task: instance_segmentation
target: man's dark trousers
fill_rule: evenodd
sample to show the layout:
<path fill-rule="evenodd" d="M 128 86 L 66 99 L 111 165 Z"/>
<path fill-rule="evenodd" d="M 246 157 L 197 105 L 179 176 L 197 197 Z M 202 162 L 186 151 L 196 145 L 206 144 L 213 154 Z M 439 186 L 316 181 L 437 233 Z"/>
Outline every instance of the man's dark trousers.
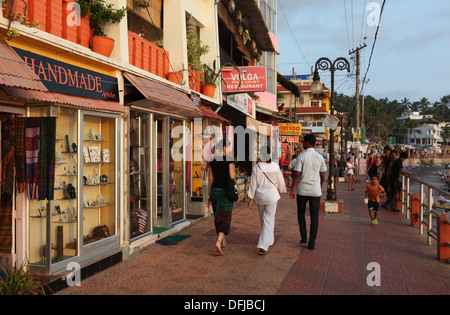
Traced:
<path fill-rule="evenodd" d="M 310 215 L 310 236 L 309 240 L 308 247 L 312 249 L 314 248 L 318 229 L 319 221 L 319 213 L 320 203 L 321 197 L 314 197 L 297 195 L 298 224 L 299 224 L 301 238 L 300 242 L 306 243 L 307 239 L 306 218 L 305 220 L 306 205 L 309 201 Z"/>

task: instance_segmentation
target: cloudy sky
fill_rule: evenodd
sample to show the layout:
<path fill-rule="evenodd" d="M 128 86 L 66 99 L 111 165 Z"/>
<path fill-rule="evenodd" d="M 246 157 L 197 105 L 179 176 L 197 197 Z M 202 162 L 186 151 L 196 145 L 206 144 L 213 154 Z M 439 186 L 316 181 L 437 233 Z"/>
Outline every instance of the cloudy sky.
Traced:
<path fill-rule="evenodd" d="M 346 71 L 337 71 L 335 75 L 335 87 L 339 93 L 354 95 L 356 88 L 356 64 L 349 52 L 365 43 L 367 47 L 361 50 L 361 81 L 368 69 L 367 78 L 371 80 L 365 85 L 365 94 L 380 98 L 386 97 L 391 100 L 407 98 L 412 101 L 417 101 L 424 97 L 428 98 L 431 102 L 439 101 L 442 96 L 450 95 L 450 1 L 446 0 L 386 0 L 370 66 L 368 65 L 376 31 L 375 18 L 380 11 L 383 0 L 278 0 L 278 33 L 279 41 L 278 72 L 287 75 L 292 74 L 292 68 L 299 74 L 309 74 L 317 59 L 327 56 L 332 61 L 341 56 L 351 61 L 351 75 L 348 79 Z M 319 73 L 325 84 L 330 87 L 330 71 Z"/>

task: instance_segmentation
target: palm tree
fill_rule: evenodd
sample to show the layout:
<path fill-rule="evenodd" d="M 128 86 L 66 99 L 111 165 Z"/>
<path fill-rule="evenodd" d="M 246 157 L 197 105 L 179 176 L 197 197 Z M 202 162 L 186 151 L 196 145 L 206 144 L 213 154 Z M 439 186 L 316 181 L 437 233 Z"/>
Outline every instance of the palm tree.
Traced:
<path fill-rule="evenodd" d="M 405 112 L 409 114 L 411 109 L 411 103 L 409 99 L 405 97 L 401 102 L 401 106 L 404 113 Z"/>
<path fill-rule="evenodd" d="M 419 111 L 424 115 L 428 114 L 430 107 L 429 108 L 430 102 L 426 97 L 423 97 L 419 102 Z"/>

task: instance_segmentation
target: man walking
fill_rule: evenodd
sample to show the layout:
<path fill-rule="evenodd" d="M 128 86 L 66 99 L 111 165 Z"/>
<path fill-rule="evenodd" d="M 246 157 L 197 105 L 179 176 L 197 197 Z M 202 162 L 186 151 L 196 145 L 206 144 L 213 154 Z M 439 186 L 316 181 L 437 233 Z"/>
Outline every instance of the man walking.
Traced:
<path fill-rule="evenodd" d="M 320 201 L 322 193 L 322 187 L 324 180 L 324 175 L 327 170 L 325 160 L 320 154 L 315 151 L 316 137 L 312 134 L 307 134 L 304 138 L 303 142 L 304 152 L 297 157 L 297 164 L 294 170 L 293 176 L 294 180 L 292 185 L 290 198 L 294 199 L 297 194 L 297 202 L 298 220 L 301 238 L 300 244 L 307 244 L 307 238 L 306 221 L 305 219 L 306 205 L 309 201 L 310 215 L 310 236 L 308 246 L 310 250 L 314 250 L 319 222 L 319 213 Z"/>

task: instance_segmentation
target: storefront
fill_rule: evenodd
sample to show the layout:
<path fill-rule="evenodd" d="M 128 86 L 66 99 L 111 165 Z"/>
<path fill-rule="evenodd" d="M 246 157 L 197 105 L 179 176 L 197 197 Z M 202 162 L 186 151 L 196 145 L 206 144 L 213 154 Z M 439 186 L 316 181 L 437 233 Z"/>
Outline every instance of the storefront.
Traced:
<path fill-rule="evenodd" d="M 187 198 L 191 198 L 191 165 L 189 160 L 191 141 L 191 124 L 193 119 L 202 117 L 202 112 L 190 99 L 185 93 L 148 79 L 124 72 L 125 84 L 125 103 L 129 109 L 128 136 L 129 155 L 128 185 L 124 184 L 129 193 L 125 193 L 125 198 L 129 198 L 124 215 L 129 217 L 128 223 L 129 241 L 135 243 L 132 247 L 145 243 L 159 234 L 186 220 Z"/>
<path fill-rule="evenodd" d="M 212 211 L 208 202 L 209 190 L 209 172 L 208 165 L 212 153 L 208 151 L 208 146 L 215 137 L 224 137 L 227 127 L 230 123 L 229 121 L 207 108 L 210 105 L 205 105 L 204 107 L 200 107 L 203 117 L 202 119 L 195 119 L 191 124 L 191 147 L 186 148 L 191 155 L 187 162 L 188 168 L 188 185 L 187 189 L 190 194 L 188 201 L 188 208 L 187 213 L 188 217 L 193 218 L 204 216 L 208 214 Z"/>
<path fill-rule="evenodd" d="M 121 115 L 125 111 L 118 101 L 118 86 L 116 77 L 50 58 L 55 53 L 42 47 L 35 53 L 15 47 L 14 52 L 17 63 L 34 71 L 36 81 L 43 83 L 44 89 L 31 89 L 22 85 L 20 80 L 13 80 L 17 85 L 2 86 L 3 99 L 16 111 L 14 117 L 9 117 L 13 132 L 12 145 L 15 171 L 9 179 L 13 185 L 10 195 L 13 210 L 17 212 L 14 236 L 14 251 L 17 256 L 17 264 L 28 263 L 32 272 L 51 275 L 64 271 L 71 262 L 78 263 L 81 267 L 109 256 L 120 261 L 120 235 L 121 228 L 119 211 L 121 202 L 121 183 L 117 180 L 121 161 Z"/>

